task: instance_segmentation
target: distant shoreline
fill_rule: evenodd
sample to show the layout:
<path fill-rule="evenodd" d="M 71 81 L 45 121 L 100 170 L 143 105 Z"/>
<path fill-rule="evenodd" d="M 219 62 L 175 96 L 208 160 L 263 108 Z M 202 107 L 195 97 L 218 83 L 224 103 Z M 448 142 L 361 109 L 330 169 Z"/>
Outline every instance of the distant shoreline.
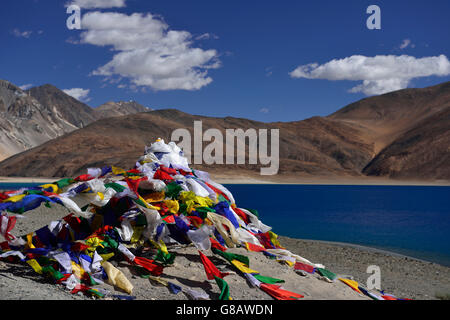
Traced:
<path fill-rule="evenodd" d="M 416 260 L 423 263 L 431 263 L 440 265 L 446 267 L 445 265 L 435 262 L 415 257 L 409 255 L 396 252 L 385 249 L 378 248 L 370 246 L 346 242 L 333 241 L 323 240 L 307 239 L 295 238 L 279 235 L 284 238 L 289 238 L 302 241 L 314 243 L 325 245 L 338 246 L 356 249 L 372 253 L 378 253 L 384 255 L 400 258 L 406 258 L 412 260 Z"/>
<path fill-rule="evenodd" d="M 242 176 L 237 178 L 220 175 L 211 174 L 211 178 L 216 182 L 222 184 L 264 184 L 287 185 L 335 185 L 386 186 L 450 186 L 450 180 L 437 180 L 433 181 L 421 180 L 397 180 L 385 178 L 367 177 L 369 178 L 342 178 L 338 177 L 324 178 L 320 177 L 316 178 L 292 177 L 287 178 L 276 176 L 263 178 L 262 176 L 254 176 L 248 177 Z M 48 183 L 56 181 L 62 178 L 54 177 L 0 177 L 0 183 Z"/>
<path fill-rule="evenodd" d="M 301 177 L 295 178 L 289 178 L 285 179 L 281 177 L 262 178 L 250 177 L 230 178 L 228 177 L 211 175 L 213 180 L 222 184 L 266 184 L 289 185 L 365 185 L 394 186 L 450 186 L 450 180 L 437 180 L 433 181 L 423 180 L 398 180 L 383 178 L 341 178 L 337 177 L 327 178 L 305 178 Z"/>

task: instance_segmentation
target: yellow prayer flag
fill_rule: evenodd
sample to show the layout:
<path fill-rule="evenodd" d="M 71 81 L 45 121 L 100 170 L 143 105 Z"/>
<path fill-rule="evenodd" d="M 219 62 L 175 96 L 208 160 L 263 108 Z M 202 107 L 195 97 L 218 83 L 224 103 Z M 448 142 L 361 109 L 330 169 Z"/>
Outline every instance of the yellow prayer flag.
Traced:
<path fill-rule="evenodd" d="M 34 270 L 36 272 L 40 274 L 42 274 L 42 268 L 39 264 L 35 259 L 31 259 L 26 261 Z"/>
<path fill-rule="evenodd" d="M 253 273 L 259 273 L 259 271 L 256 271 L 247 267 L 246 266 L 245 264 L 237 260 L 232 260 L 231 263 L 243 273 L 248 273 L 252 274 Z"/>
<path fill-rule="evenodd" d="M 359 287 L 358 282 L 353 280 L 341 278 L 339 278 L 339 280 L 351 287 L 351 288 L 359 293 L 361 293 L 361 292 L 358 287 Z"/>

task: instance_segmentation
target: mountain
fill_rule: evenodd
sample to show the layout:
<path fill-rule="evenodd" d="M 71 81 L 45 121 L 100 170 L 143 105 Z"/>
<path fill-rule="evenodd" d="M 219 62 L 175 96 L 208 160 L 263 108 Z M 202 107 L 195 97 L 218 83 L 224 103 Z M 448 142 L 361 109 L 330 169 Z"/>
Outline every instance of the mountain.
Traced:
<path fill-rule="evenodd" d="M 280 134 L 279 147 L 280 162 L 279 177 L 291 181 L 298 181 L 299 177 L 349 177 L 382 176 L 406 179 L 450 179 L 448 152 L 450 145 L 449 135 L 450 81 L 441 85 L 420 89 L 407 89 L 364 99 L 345 107 L 326 117 L 315 117 L 301 121 L 265 123 L 246 119 L 230 117 L 220 118 L 193 115 L 173 109 L 157 110 L 108 118 L 108 121 L 95 121 L 82 128 L 2 161 L 0 167 L 1 175 L 50 177 L 75 176 L 86 172 L 86 168 L 107 165 L 131 168 L 142 154 L 145 147 L 159 137 L 170 141 L 173 130 L 185 128 L 193 135 L 194 120 L 202 120 L 203 132 L 211 128 L 218 129 L 225 136 L 225 129 L 279 129 Z M 193 167 L 228 176 L 258 176 L 261 165 L 249 165 L 246 157 L 246 164 L 240 165 L 193 165 Z"/>
<path fill-rule="evenodd" d="M 329 118 L 361 126 L 365 135 L 361 137 L 366 141 L 373 141 L 375 154 L 373 159 L 364 167 L 362 173 L 371 176 L 382 176 L 406 179 L 414 178 L 421 179 L 450 179 L 450 159 L 449 155 L 450 147 L 450 81 L 434 86 L 425 88 L 400 90 L 382 95 L 361 100 L 334 113 Z"/>
<path fill-rule="evenodd" d="M 57 106 L 44 104 L 41 103 L 27 92 L 7 81 L 0 80 L 0 159 L 2 159 L 41 144 L 47 141 L 55 138 L 65 133 L 78 129 L 75 123 L 66 118 L 64 113 Z"/>
<path fill-rule="evenodd" d="M 138 113 L 151 111 L 151 109 L 140 104 L 134 101 L 126 101 L 128 102 L 123 101 L 115 102 L 112 101 L 105 103 L 94 109 L 98 119 L 105 118 L 115 116 L 119 116 Z"/>
<path fill-rule="evenodd" d="M 359 140 L 357 131 L 346 125 L 329 119 L 315 118 L 295 123 L 276 123 L 268 124 L 251 120 L 228 117 L 224 118 L 217 118 L 191 115 L 177 110 L 170 109 L 110 118 L 106 121 L 99 121 L 92 123 L 84 128 L 70 133 L 20 154 L 14 156 L 0 163 L 0 170 L 7 175 L 20 176 L 72 176 L 84 172 L 89 167 L 107 164 L 123 167 L 132 167 L 143 152 L 146 145 L 160 137 L 168 141 L 173 131 L 180 128 L 186 128 L 193 134 L 193 120 L 202 120 L 203 132 L 211 127 L 223 132 L 228 128 L 257 129 L 269 129 L 280 128 L 280 172 L 286 174 L 296 171 L 309 175 L 360 175 L 360 171 L 370 159 L 371 148 Z M 221 164 L 196 166 L 200 168 L 232 172 L 239 171 L 259 171 L 259 165 L 227 165 L 225 169 Z M 49 161 L 54 164 L 48 167 Z"/>
<path fill-rule="evenodd" d="M 77 128 L 82 128 L 90 123 L 99 119 L 93 108 L 81 102 L 52 85 L 46 83 L 45 85 L 32 88 L 26 91 L 42 104 L 52 111 L 53 116 L 59 115 L 67 121 Z"/>
<path fill-rule="evenodd" d="M 25 91 L 5 80 L 0 80 L 0 160 L 42 144 L 47 141 L 86 126 L 91 123 L 104 118 L 119 115 L 132 114 L 150 110 L 135 102 L 110 102 L 95 109 L 79 101 L 52 85 L 47 84 L 29 89 Z"/>
<path fill-rule="evenodd" d="M 374 150 L 376 154 L 403 134 L 416 126 L 422 121 L 450 107 L 450 82 L 446 82 L 432 87 L 400 90 L 360 100 L 345 107 L 332 114 L 328 118 L 345 122 L 356 126 L 360 126 L 366 134 L 364 138 L 374 142 Z"/>
<path fill-rule="evenodd" d="M 370 176 L 387 176 L 393 178 L 407 178 L 411 177 L 420 178 L 450 179 L 450 108 L 447 108 L 421 121 L 411 129 L 401 135 L 393 142 L 386 147 L 363 169 L 363 173 Z"/>

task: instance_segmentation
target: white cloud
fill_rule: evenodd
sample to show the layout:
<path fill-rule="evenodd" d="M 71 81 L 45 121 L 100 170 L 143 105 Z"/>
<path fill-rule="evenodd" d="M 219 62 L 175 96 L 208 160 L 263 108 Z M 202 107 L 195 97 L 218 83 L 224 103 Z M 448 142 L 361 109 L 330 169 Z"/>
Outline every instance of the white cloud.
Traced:
<path fill-rule="evenodd" d="M 18 87 L 23 90 L 27 90 L 33 86 L 33 84 L 25 84 Z"/>
<path fill-rule="evenodd" d="M 270 110 L 268 109 L 270 108 L 264 108 L 266 107 L 262 108 L 259 110 L 259 112 L 267 114 L 267 112 L 268 114 Z"/>
<path fill-rule="evenodd" d="M 73 88 L 71 89 L 63 89 L 64 92 L 69 95 L 78 100 L 82 102 L 86 102 L 90 101 L 90 98 L 88 97 L 90 90 L 91 89 Z"/>
<path fill-rule="evenodd" d="M 132 85 L 149 87 L 155 90 L 172 90 L 176 89 L 189 90 L 197 90 L 212 82 L 212 78 L 208 76 L 208 70 L 220 67 L 217 50 L 207 50 L 193 47 L 192 35 L 186 31 L 171 31 L 166 23 L 154 15 L 136 13 L 129 15 L 113 12 L 95 12 L 87 13 L 83 15 L 81 25 L 83 29 L 80 42 L 86 44 L 90 44 L 98 46 L 111 46 L 115 54 L 111 61 L 93 71 L 92 74 L 109 77 L 116 75 L 129 79 Z"/>
<path fill-rule="evenodd" d="M 125 4 L 126 0 L 74 0 L 69 2 L 68 3 L 67 1 L 66 6 L 74 5 L 78 5 L 81 8 L 89 9 L 98 8 L 108 8 L 121 7 L 125 7 Z"/>
<path fill-rule="evenodd" d="M 216 35 L 211 33 L 205 33 L 201 35 L 200 35 L 195 38 L 195 40 L 203 40 L 214 39 L 216 40 L 220 38 Z"/>
<path fill-rule="evenodd" d="M 402 43 L 400 44 L 399 49 L 403 50 L 404 49 L 408 47 L 411 43 L 411 40 L 409 39 L 404 39 Z"/>
<path fill-rule="evenodd" d="M 13 29 L 11 33 L 15 36 L 18 37 L 29 38 L 31 36 L 32 32 L 33 31 L 20 31 L 20 30 L 16 28 L 14 29 Z"/>
<path fill-rule="evenodd" d="M 381 55 L 373 57 L 368 57 L 359 55 L 355 55 L 341 59 L 334 59 L 324 64 L 313 63 L 299 66 L 289 74 L 293 78 L 363 81 L 363 83 L 352 88 L 349 92 L 362 92 L 367 95 L 382 94 L 388 92 L 406 88 L 411 80 L 418 77 L 437 76 L 445 76 L 450 74 L 450 62 L 445 55 L 430 57 L 416 58 L 412 56 L 404 55 L 399 56 L 389 55 Z"/>

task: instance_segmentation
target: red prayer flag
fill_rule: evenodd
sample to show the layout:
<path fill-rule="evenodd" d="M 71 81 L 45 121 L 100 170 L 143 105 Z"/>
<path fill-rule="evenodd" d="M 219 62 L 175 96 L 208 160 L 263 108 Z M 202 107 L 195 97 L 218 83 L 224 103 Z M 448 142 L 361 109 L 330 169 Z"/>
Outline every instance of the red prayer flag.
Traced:
<path fill-rule="evenodd" d="M 73 246 L 72 244 L 71 250 L 75 252 L 81 252 L 88 248 L 89 248 L 89 246 L 80 242 L 76 242 Z"/>
<path fill-rule="evenodd" d="M 313 273 L 312 274 L 315 272 L 315 268 L 314 267 L 300 262 L 296 262 L 294 266 L 294 269 L 297 270 L 303 270 L 309 273 Z"/>
<path fill-rule="evenodd" d="M 139 196 L 138 192 L 138 188 L 141 181 L 146 180 L 147 180 L 147 177 L 142 177 L 144 178 L 136 179 L 132 179 L 126 178 L 126 181 L 130 189 L 131 190 L 138 196 Z"/>
<path fill-rule="evenodd" d="M 187 216 L 187 219 L 198 228 L 200 226 L 203 224 L 203 219 L 199 218 L 201 217 L 193 216 Z"/>
<path fill-rule="evenodd" d="M 248 224 L 250 222 L 249 218 L 245 212 L 244 212 L 238 208 L 236 207 L 234 207 L 233 210 L 237 215 L 243 219 L 246 224 Z"/>
<path fill-rule="evenodd" d="M 175 224 L 175 219 L 173 215 L 169 215 L 161 219 L 168 223 L 171 224 Z"/>
<path fill-rule="evenodd" d="M 160 164 L 159 170 L 160 170 L 168 174 L 173 175 L 177 175 L 177 171 L 175 169 L 166 167 L 167 166 L 161 165 Z"/>
<path fill-rule="evenodd" d="M 391 296 L 385 295 L 380 296 L 385 300 L 399 300 L 396 298 Z"/>
<path fill-rule="evenodd" d="M 153 177 L 154 179 L 165 180 L 170 180 L 170 181 L 174 180 L 172 176 L 171 176 L 167 173 L 159 169 L 155 172 L 155 173 Z"/>
<path fill-rule="evenodd" d="M 299 294 L 289 291 L 283 289 L 279 286 L 272 284 L 261 283 L 260 288 L 271 296 L 278 300 L 297 300 L 304 297 L 303 295 Z"/>
<path fill-rule="evenodd" d="M 225 252 L 227 249 L 223 246 L 216 240 L 212 238 L 210 238 L 211 246 L 213 248 L 215 248 L 223 252 Z"/>
<path fill-rule="evenodd" d="M 192 172 L 188 172 L 182 169 L 178 169 L 179 173 L 184 176 L 189 175 L 187 176 L 192 176 L 193 174 Z"/>
<path fill-rule="evenodd" d="M 203 253 L 199 251 L 199 254 L 201 258 L 202 264 L 203 262 L 204 267 L 207 277 L 208 280 L 214 280 L 214 276 L 215 276 L 222 279 L 227 275 L 230 273 L 223 273 L 219 271 L 215 265 L 211 262 L 209 258 L 206 257 Z"/>
<path fill-rule="evenodd" d="M 0 245 L 0 249 L 5 250 L 10 250 L 10 249 L 9 245 L 7 241 L 3 241 L 5 242 L 1 242 Z"/>
<path fill-rule="evenodd" d="M 270 236 L 267 231 L 267 233 L 261 233 L 255 234 L 255 236 L 266 249 L 271 249 L 275 248 L 271 241 Z"/>
<path fill-rule="evenodd" d="M 155 260 L 150 260 L 143 257 L 137 257 L 137 255 L 133 261 L 133 263 L 134 263 L 144 268 L 149 271 L 150 271 L 151 274 L 155 276 L 159 276 L 161 275 L 163 271 L 163 267 L 160 265 L 154 264 L 153 261 Z"/>
<path fill-rule="evenodd" d="M 206 182 L 203 182 L 216 193 L 222 195 L 225 199 L 229 201 L 230 199 L 220 190 L 214 187 Z"/>
<path fill-rule="evenodd" d="M 67 222 L 74 231 L 78 233 L 80 231 L 81 221 L 78 217 L 74 216 L 74 214 L 72 213 L 62 219 Z"/>
<path fill-rule="evenodd" d="M 262 252 L 267 250 L 264 247 L 247 242 L 246 241 L 246 246 L 249 251 L 258 252 Z"/>
<path fill-rule="evenodd" d="M 75 178 L 74 180 L 77 181 L 88 181 L 93 179 L 95 178 L 88 174 L 84 174 L 82 175 L 81 175 Z"/>

